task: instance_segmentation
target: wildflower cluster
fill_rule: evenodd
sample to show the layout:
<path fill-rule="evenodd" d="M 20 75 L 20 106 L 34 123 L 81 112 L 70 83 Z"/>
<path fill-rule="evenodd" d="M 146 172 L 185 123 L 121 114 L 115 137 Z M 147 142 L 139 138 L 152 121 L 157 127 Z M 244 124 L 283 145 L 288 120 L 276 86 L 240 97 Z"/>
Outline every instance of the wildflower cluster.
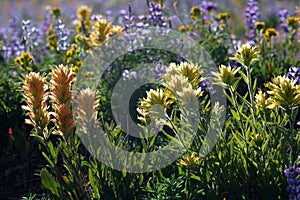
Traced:
<path fill-rule="evenodd" d="M 243 1 L 239 0 L 227 1 L 227 9 L 222 1 L 203 1 L 190 5 L 183 1 L 136 1 L 128 6 L 128 11 L 118 10 L 123 1 L 107 1 L 100 4 L 65 7 L 66 1 L 59 7 L 48 6 L 43 16 L 30 17 L 32 13 L 41 13 L 34 10 L 21 17 L 17 12 L 7 26 L 0 29 L 0 133 L 9 133 L 9 145 L 2 145 L 4 134 L 0 134 L 1 169 L 8 163 L 6 156 L 26 152 L 40 152 L 48 163 L 40 171 L 41 183 L 46 190 L 46 198 L 65 199 L 288 199 L 299 199 L 300 171 L 296 164 L 285 167 L 293 162 L 300 152 L 299 139 L 300 73 L 299 50 L 299 7 L 292 11 L 295 1 L 286 1 L 277 9 L 275 4 L 254 0 Z M 152 164 L 160 161 L 161 157 L 155 156 L 151 162 L 146 162 L 148 155 L 167 150 L 184 155 L 176 158 L 171 166 L 150 173 L 157 168 Z M 22 189 L 38 192 L 23 186 L 36 180 L 17 174 L 17 183 L 12 185 L 14 190 Z M 0 181 L 0 194 L 10 187 L 8 179 L 16 180 L 9 174 L 16 168 L 10 168 Z M 96 160 L 91 154 L 107 155 L 117 149 L 125 150 L 124 157 L 113 153 L 105 159 Z M 111 159 L 124 165 L 121 173 L 107 165 Z M 129 173 L 131 164 L 136 165 L 148 173 Z M 141 79 L 154 81 L 131 90 Z M 147 137 L 136 137 L 131 134 L 152 133 Z M 24 151 L 25 148 L 38 148 L 38 151 Z M 95 149 L 89 149 L 94 143 L 99 146 Z M 174 32 L 185 37 L 173 37 Z M 22 160 L 37 158 L 28 156 Z M 109 5 L 111 10 L 103 10 Z M 35 139 L 28 137 L 30 132 Z M 143 71 L 135 70 L 141 66 Z M 136 161 L 132 155 L 138 155 Z M 81 84 L 88 87 L 81 89 Z M 162 48 L 151 48 L 157 45 Z M 22 194 L 29 193 L 22 190 Z M 90 62 L 93 57 L 95 62 Z"/>
<path fill-rule="evenodd" d="M 182 62 L 179 64 L 171 63 L 166 69 L 166 73 L 162 74 L 161 77 L 164 81 L 163 84 L 164 88 L 158 88 L 155 90 L 151 89 L 151 90 L 147 92 L 147 97 L 142 99 L 137 110 L 142 117 L 138 117 L 143 124 L 148 124 L 150 118 L 149 114 L 157 113 L 157 111 L 152 111 L 151 109 L 157 110 L 154 105 L 160 105 L 165 110 L 167 109 L 177 101 L 182 105 L 186 105 L 190 103 L 196 103 L 194 102 L 188 102 L 194 98 L 191 97 L 201 97 L 203 94 L 202 87 L 201 89 L 200 85 L 204 80 L 201 70 L 198 66 L 191 63 Z M 160 116 L 160 118 L 165 115 Z"/>
<path fill-rule="evenodd" d="M 54 134 L 62 135 L 66 137 L 70 136 L 73 132 L 73 128 L 75 127 L 74 121 L 72 116 L 71 105 L 72 96 L 71 89 L 71 85 L 74 80 L 74 77 L 71 70 L 66 66 L 61 65 L 54 68 L 51 74 L 51 79 L 49 89 L 46 83 L 46 77 L 42 76 L 38 73 L 32 72 L 25 77 L 23 89 L 25 101 L 27 105 L 22 108 L 26 110 L 30 120 L 27 119 L 26 122 L 34 127 L 36 131 L 36 134 L 41 135 L 46 139 L 49 137 L 47 130 L 45 130 L 50 121 L 51 116 L 54 116 L 51 120 L 55 124 L 56 128 L 53 133 Z M 54 112 L 50 112 L 48 102 L 50 98 Z"/>
<path fill-rule="evenodd" d="M 25 71 L 29 72 L 33 71 L 33 68 L 31 67 L 34 60 L 33 56 L 31 55 L 27 52 L 26 52 L 19 57 L 15 59 L 15 63 L 18 64 L 19 64 L 21 70 L 25 70 Z"/>

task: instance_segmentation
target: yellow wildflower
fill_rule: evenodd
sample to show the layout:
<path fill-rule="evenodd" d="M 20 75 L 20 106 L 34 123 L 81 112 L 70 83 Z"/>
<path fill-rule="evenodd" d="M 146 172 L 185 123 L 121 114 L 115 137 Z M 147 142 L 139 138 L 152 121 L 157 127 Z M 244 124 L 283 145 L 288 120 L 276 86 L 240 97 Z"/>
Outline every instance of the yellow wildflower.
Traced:
<path fill-rule="evenodd" d="M 182 166 L 191 168 L 195 168 L 197 167 L 199 163 L 200 157 L 196 156 L 195 152 L 192 152 L 192 154 L 183 156 L 183 157 L 179 162 L 179 166 Z"/>
<path fill-rule="evenodd" d="M 89 7 L 85 5 L 81 6 L 77 9 L 77 16 L 79 19 L 85 21 L 83 22 L 89 21 L 92 11 L 93 10 Z"/>
<path fill-rule="evenodd" d="M 249 67 L 259 60 L 258 58 L 260 53 L 259 50 L 258 51 L 256 47 L 251 47 L 250 44 L 246 43 L 248 44 L 243 44 L 242 46 L 238 48 L 238 53 L 235 53 L 234 56 L 229 59 L 234 60 L 238 62 L 244 66 L 245 68 Z"/>
<path fill-rule="evenodd" d="M 270 28 L 266 29 L 266 30 L 264 34 L 265 39 L 268 41 L 269 41 L 274 37 L 278 36 L 278 32 L 273 28 Z"/>
<path fill-rule="evenodd" d="M 33 56 L 31 55 L 27 52 L 24 53 L 20 56 L 14 60 L 16 64 L 19 64 L 20 68 L 20 69 L 25 70 L 31 72 L 33 70 L 30 66 L 30 65 L 34 60 Z"/>
<path fill-rule="evenodd" d="M 224 88 L 228 88 L 232 86 L 238 78 L 234 76 L 236 75 L 236 74 L 240 69 L 240 67 L 239 67 L 235 69 L 231 68 L 230 66 L 226 67 L 225 65 L 221 65 L 219 68 L 220 73 L 215 72 L 211 72 L 214 77 L 215 75 L 214 81 L 216 82 L 213 84 L 217 84 L 223 86 Z"/>
<path fill-rule="evenodd" d="M 260 90 L 259 90 L 255 97 L 255 101 L 256 107 L 262 110 L 264 110 L 269 107 L 272 103 L 272 100 L 269 98 L 267 98 L 267 95 Z"/>
<path fill-rule="evenodd" d="M 27 75 L 26 76 L 23 85 L 24 97 L 26 104 L 26 105 L 22 106 L 23 109 L 27 111 L 27 115 L 30 118 L 25 120 L 25 123 L 32 125 L 35 129 L 37 134 L 43 134 L 46 132 L 42 131 L 46 128 L 50 121 L 50 115 L 47 110 L 48 108 L 47 104 L 48 98 L 47 85 L 45 84 L 46 80 L 46 78 L 45 77 L 40 75 L 39 73 L 32 72 Z"/>
<path fill-rule="evenodd" d="M 299 17 L 293 16 L 286 19 L 286 24 L 293 29 L 297 29 L 299 21 Z"/>
<path fill-rule="evenodd" d="M 230 18 L 230 14 L 226 12 L 224 13 L 218 13 L 217 18 L 219 21 L 225 22 Z"/>
<path fill-rule="evenodd" d="M 266 92 L 269 94 L 272 101 L 272 104 L 267 107 L 271 109 L 279 106 L 285 109 L 292 109 L 300 105 L 300 86 L 296 84 L 296 81 L 291 81 L 288 77 L 284 76 L 278 76 L 274 78 L 273 77 L 272 82 L 270 82 L 265 84 L 265 86 L 270 90 Z"/>
<path fill-rule="evenodd" d="M 258 32 L 262 32 L 264 30 L 265 26 L 265 22 L 259 22 L 261 21 L 255 23 L 255 28 Z"/>

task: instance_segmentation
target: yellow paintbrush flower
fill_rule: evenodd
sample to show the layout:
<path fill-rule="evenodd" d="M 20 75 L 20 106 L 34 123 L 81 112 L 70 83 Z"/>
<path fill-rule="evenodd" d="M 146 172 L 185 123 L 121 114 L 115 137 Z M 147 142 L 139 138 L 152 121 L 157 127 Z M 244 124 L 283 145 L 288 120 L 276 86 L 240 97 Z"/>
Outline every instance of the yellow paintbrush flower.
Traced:
<path fill-rule="evenodd" d="M 93 10 L 89 7 L 85 5 L 78 7 L 77 12 L 77 17 L 81 20 L 85 21 L 83 22 L 89 21 L 92 11 Z"/>
<path fill-rule="evenodd" d="M 218 13 L 217 18 L 218 20 L 222 22 L 226 22 L 230 17 L 230 14 L 226 12 L 224 13 Z"/>
<path fill-rule="evenodd" d="M 141 116 L 137 118 L 143 123 L 141 124 L 148 124 L 150 120 L 150 118 L 149 114 L 153 114 L 151 115 L 154 116 L 162 113 L 155 113 L 160 109 L 156 109 L 160 106 L 162 106 L 158 108 L 162 108 L 164 109 L 169 108 L 171 104 L 175 103 L 175 99 L 171 92 L 170 93 L 167 89 L 166 91 L 160 88 L 155 89 L 157 90 L 150 89 L 147 93 L 147 97 L 142 99 L 139 103 L 139 107 L 138 107 L 137 111 Z"/>
<path fill-rule="evenodd" d="M 47 102 L 48 98 L 47 85 L 45 84 L 46 78 L 40 75 L 39 73 L 32 72 L 25 76 L 23 86 L 24 97 L 26 104 L 27 105 L 22 106 L 23 109 L 27 111 L 27 116 L 29 116 L 29 119 L 25 119 L 25 123 L 32 125 L 35 128 L 36 132 L 41 134 L 45 128 L 46 128 L 50 121 L 50 116 L 47 110 L 48 109 Z"/>
<path fill-rule="evenodd" d="M 235 76 L 236 74 L 240 69 L 240 67 L 239 67 L 235 69 L 231 68 L 230 66 L 226 67 L 225 65 L 221 65 L 219 68 L 219 72 L 211 72 L 214 77 L 214 84 L 217 84 L 225 88 L 229 88 L 230 87 L 235 83 L 238 78 Z"/>
<path fill-rule="evenodd" d="M 260 90 L 259 90 L 255 97 L 255 104 L 258 109 L 264 110 L 269 107 L 272 103 L 272 100 L 269 98 L 267 98 L 267 95 Z"/>
<path fill-rule="evenodd" d="M 68 66 L 60 65 L 53 69 L 52 71 L 50 75 L 51 75 L 51 79 L 50 83 L 51 83 L 50 87 L 51 91 L 51 95 L 50 97 L 53 103 L 60 104 L 70 104 L 72 99 L 71 84 L 74 82 L 75 78 L 71 70 Z"/>
<path fill-rule="evenodd" d="M 255 23 L 255 28 L 258 32 L 262 32 L 264 30 L 265 26 L 265 22 L 259 22 L 261 21 Z"/>
<path fill-rule="evenodd" d="M 193 168 L 197 167 L 199 163 L 200 157 L 196 156 L 195 152 L 192 152 L 192 154 L 183 156 L 183 157 L 179 162 L 179 166 L 190 167 L 188 168 Z"/>
<path fill-rule="evenodd" d="M 182 62 L 178 65 L 174 64 L 176 63 L 171 63 L 167 69 L 166 70 L 166 74 L 162 76 L 163 79 L 167 82 L 168 82 L 172 79 L 174 75 L 179 75 L 184 77 L 187 78 L 188 82 L 192 85 L 193 89 L 197 89 L 199 88 L 199 84 L 205 79 L 201 77 L 201 76 L 203 72 L 201 71 L 199 66 L 192 63 L 184 62 Z"/>
<path fill-rule="evenodd" d="M 71 108 L 69 104 L 61 104 L 59 105 L 55 104 L 54 107 L 55 112 L 53 113 L 54 119 L 52 120 L 55 125 L 57 129 L 55 130 L 54 130 L 53 134 L 58 135 L 62 135 L 66 137 L 70 136 L 73 132 L 75 125 Z"/>
<path fill-rule="evenodd" d="M 234 54 L 234 57 L 229 58 L 238 62 L 244 66 L 246 68 L 250 67 L 252 65 L 259 60 L 258 58 L 260 54 L 259 49 L 258 51 L 256 47 L 251 47 L 250 44 L 246 43 L 248 44 L 243 44 L 242 46 L 238 48 L 238 53 Z"/>
<path fill-rule="evenodd" d="M 267 92 L 272 100 L 272 104 L 267 107 L 271 109 L 272 109 L 279 106 L 285 109 L 292 109 L 300 105 L 300 86 L 296 84 L 296 81 L 291 81 L 288 77 L 284 76 L 278 76 L 274 78 L 273 77 L 272 81 L 264 85 L 270 90 Z"/>
<path fill-rule="evenodd" d="M 293 17 L 288 17 L 286 20 L 286 24 L 293 29 L 298 29 L 296 28 L 300 25 L 298 25 L 300 21 L 300 17 L 292 16 Z"/>

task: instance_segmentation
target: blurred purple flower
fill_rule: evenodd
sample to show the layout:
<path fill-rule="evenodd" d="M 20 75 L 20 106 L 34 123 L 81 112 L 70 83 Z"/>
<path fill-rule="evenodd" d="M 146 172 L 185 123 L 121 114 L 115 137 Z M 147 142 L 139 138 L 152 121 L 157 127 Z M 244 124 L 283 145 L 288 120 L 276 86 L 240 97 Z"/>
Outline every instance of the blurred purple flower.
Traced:
<path fill-rule="evenodd" d="M 286 175 L 289 186 L 287 187 L 287 191 L 290 193 L 289 198 L 291 200 L 300 200 L 300 180 L 298 176 L 300 175 L 300 167 L 296 167 L 296 163 L 292 164 L 290 164 L 290 166 L 284 170 L 285 175 Z"/>
<path fill-rule="evenodd" d="M 165 74 L 166 72 L 166 68 L 167 68 L 163 63 L 163 62 L 158 60 L 160 60 L 160 57 L 156 57 L 153 62 L 154 66 L 155 65 L 151 70 L 151 71 L 154 75 L 154 79 L 159 79 L 161 75 Z"/>
<path fill-rule="evenodd" d="M 168 27 L 169 23 L 164 19 L 167 19 L 163 15 L 163 9 L 160 4 L 155 4 L 151 2 L 149 2 L 148 15 L 137 15 L 139 16 L 132 15 L 131 10 L 131 6 L 129 6 L 128 16 L 124 10 L 123 9 L 120 13 L 122 17 L 122 20 L 125 31 L 128 29 L 133 28 L 148 28 L 149 26 L 160 27 Z"/>
<path fill-rule="evenodd" d="M 56 25 L 54 29 L 56 33 L 56 35 L 58 39 L 57 44 L 58 44 L 57 49 L 59 51 L 65 51 L 67 50 L 69 46 L 67 30 L 66 29 L 66 25 L 59 19 L 57 20 L 56 21 Z"/>
<path fill-rule="evenodd" d="M 22 30 L 20 26 L 18 24 L 16 20 L 17 19 L 12 19 L 10 20 L 9 21 L 9 26 L 7 30 L 2 34 L 3 45 L 2 46 L 3 57 L 6 59 L 12 59 L 19 56 L 25 52 L 25 47 L 22 43 L 21 38 L 22 34 Z"/>
<path fill-rule="evenodd" d="M 286 25 L 286 20 L 289 16 L 288 10 L 286 9 L 281 9 L 278 13 L 280 27 L 284 30 L 284 32 L 288 33 L 289 32 L 289 28 L 287 24 Z"/>
<path fill-rule="evenodd" d="M 294 67 L 296 66 L 291 66 L 288 71 L 287 76 L 289 79 L 294 80 L 295 80 L 297 84 L 300 84 L 300 68 Z"/>
<path fill-rule="evenodd" d="M 247 28 L 247 30 L 246 37 L 251 41 L 256 41 L 256 36 L 255 23 L 259 20 L 260 16 L 259 5 L 257 1 L 255 0 L 248 0 L 247 5 L 245 11 L 245 18 L 246 16 L 245 24 Z"/>
<path fill-rule="evenodd" d="M 163 15 L 163 9 L 161 5 L 159 4 L 155 4 L 150 1 L 149 3 L 148 14 L 149 14 L 148 18 L 151 22 L 151 25 L 157 27 L 155 26 L 163 27 L 167 27 L 168 25 L 169 24 L 165 21 L 165 17 Z"/>
<path fill-rule="evenodd" d="M 211 20 L 208 14 L 210 11 L 217 10 L 218 8 L 218 7 L 217 3 L 210 1 L 201 1 L 201 2 L 199 6 L 199 7 L 203 14 L 202 17 L 203 15 L 203 20 L 204 22 L 208 20 Z"/>
<path fill-rule="evenodd" d="M 32 21 L 30 20 L 23 20 L 22 22 L 23 40 L 25 47 L 26 51 L 27 51 L 31 52 L 33 48 L 38 46 L 39 44 L 39 43 L 43 41 L 39 36 L 40 33 L 35 26 L 32 25 Z"/>

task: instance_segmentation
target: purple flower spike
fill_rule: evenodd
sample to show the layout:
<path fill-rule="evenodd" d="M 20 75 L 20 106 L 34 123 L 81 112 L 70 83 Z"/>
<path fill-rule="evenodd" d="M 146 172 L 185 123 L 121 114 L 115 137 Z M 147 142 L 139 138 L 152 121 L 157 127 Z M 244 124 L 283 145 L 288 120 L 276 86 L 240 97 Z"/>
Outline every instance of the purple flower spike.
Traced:
<path fill-rule="evenodd" d="M 300 181 L 298 175 L 299 177 L 300 171 L 300 167 L 296 167 L 296 163 L 292 164 L 294 165 L 290 164 L 289 168 L 286 168 L 284 171 L 285 174 L 287 178 L 289 186 L 287 187 L 287 191 L 290 193 L 289 198 L 291 200 L 299 200 L 300 198 Z"/>
<path fill-rule="evenodd" d="M 291 66 L 289 69 L 287 74 L 286 74 L 288 78 L 292 80 L 296 80 L 296 83 L 299 84 L 300 84 L 300 68 L 294 67 L 296 66 Z"/>
<path fill-rule="evenodd" d="M 286 20 L 289 16 L 288 10 L 286 9 L 281 9 L 278 13 L 280 27 L 282 28 L 284 32 L 288 33 L 290 31 L 288 25 L 286 24 Z"/>
<path fill-rule="evenodd" d="M 166 74 L 166 69 L 167 67 L 162 63 L 164 62 L 160 61 L 159 62 L 160 58 L 158 55 L 156 58 L 154 58 L 153 64 L 155 65 L 151 70 L 154 75 L 154 79 L 159 79 L 161 75 Z"/>
<path fill-rule="evenodd" d="M 259 5 L 257 1 L 255 0 L 248 0 L 247 5 L 245 12 L 246 19 L 245 24 L 247 28 L 247 33 L 246 35 L 250 41 L 256 41 L 256 35 L 255 24 L 259 19 L 260 18 Z"/>
<path fill-rule="evenodd" d="M 215 3 L 211 1 L 201 1 L 200 5 L 199 6 L 200 9 L 203 14 L 202 17 L 203 15 L 203 20 L 204 22 L 208 20 L 212 20 L 212 17 L 211 19 L 208 13 L 211 11 L 216 10 L 218 9 L 218 5 Z"/>
<path fill-rule="evenodd" d="M 69 47 L 70 46 L 68 40 L 69 37 L 68 36 L 66 28 L 66 25 L 62 23 L 62 21 L 58 19 L 56 22 L 56 25 L 54 29 L 56 31 L 56 35 L 58 39 L 57 44 L 58 44 L 57 49 L 59 51 L 66 51 Z"/>

